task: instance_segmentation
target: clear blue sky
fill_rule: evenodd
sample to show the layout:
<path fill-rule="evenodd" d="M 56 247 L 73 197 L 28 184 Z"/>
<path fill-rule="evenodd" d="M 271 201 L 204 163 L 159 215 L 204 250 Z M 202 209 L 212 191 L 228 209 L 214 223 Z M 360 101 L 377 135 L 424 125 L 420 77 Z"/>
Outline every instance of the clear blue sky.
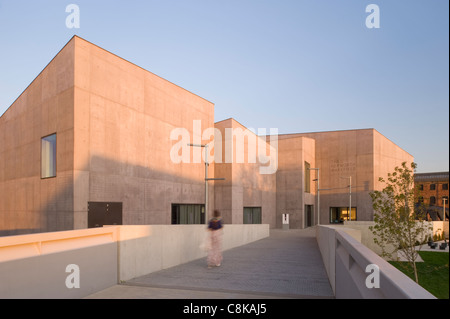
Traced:
<path fill-rule="evenodd" d="M 0 0 L 0 116 L 5 111 L 74 34 L 98 45 L 214 103 L 216 122 L 231 117 L 251 128 L 277 128 L 282 133 L 374 128 L 414 156 L 420 172 L 449 171 L 449 0 L 192 0 L 110 1 L 42 0 L 38 1 Z M 380 29 L 368 29 L 365 24 L 366 16 L 365 7 L 373 2 L 380 7 Z M 80 29 L 66 28 L 66 6 L 73 3 L 80 7 Z"/>

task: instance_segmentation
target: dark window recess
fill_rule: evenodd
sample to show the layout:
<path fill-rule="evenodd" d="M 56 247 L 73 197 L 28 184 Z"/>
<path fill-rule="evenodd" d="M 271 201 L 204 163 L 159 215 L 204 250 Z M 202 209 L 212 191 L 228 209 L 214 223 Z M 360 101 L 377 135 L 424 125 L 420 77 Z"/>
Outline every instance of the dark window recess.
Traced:
<path fill-rule="evenodd" d="M 88 202 L 88 228 L 101 227 L 105 225 L 122 225 L 122 202 Z"/>
<path fill-rule="evenodd" d="M 304 190 L 306 193 L 310 193 L 310 163 L 309 163 L 305 161 L 304 163 L 305 169 L 305 177 L 304 186 Z"/>
<path fill-rule="evenodd" d="M 172 204 L 172 224 L 205 224 L 205 208 L 203 204 Z"/>
<path fill-rule="evenodd" d="M 244 207 L 243 218 L 243 223 L 246 224 L 261 224 L 262 222 L 262 218 L 261 207 Z"/>
<path fill-rule="evenodd" d="M 313 213 L 314 215 L 313 209 L 313 205 L 305 205 L 305 213 L 306 223 L 306 227 L 311 227 L 313 224 L 313 220 L 314 218 Z"/>
<path fill-rule="evenodd" d="M 436 197 L 435 196 L 431 196 L 430 198 L 430 202 L 429 205 L 435 205 L 436 203 Z"/>

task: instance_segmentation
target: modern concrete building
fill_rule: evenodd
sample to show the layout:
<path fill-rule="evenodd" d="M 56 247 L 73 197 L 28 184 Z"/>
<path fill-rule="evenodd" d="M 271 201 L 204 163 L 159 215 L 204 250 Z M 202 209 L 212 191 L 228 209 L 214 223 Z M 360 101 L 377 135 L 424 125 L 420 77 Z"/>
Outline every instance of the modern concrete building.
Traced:
<path fill-rule="evenodd" d="M 265 223 L 272 227 L 281 227 L 283 214 L 289 214 L 290 228 L 304 228 L 317 223 L 317 206 L 320 206 L 320 224 L 327 224 L 349 218 L 348 207 L 352 207 L 352 220 L 370 220 L 374 217 L 368 192 L 379 188 L 378 177 L 385 176 L 403 161 L 413 162 L 413 157 L 373 129 L 279 135 L 276 143 L 252 133 L 234 119 L 214 123 L 214 104 L 81 38 L 74 36 L 0 118 L 0 235 L 8 235 L 76 229 L 112 224 L 134 225 L 205 223 L 205 166 L 209 177 L 226 179 L 207 181 L 208 215 L 216 208 L 222 212 L 226 224 Z M 205 153 L 209 156 L 209 165 L 205 165 Z"/>
<path fill-rule="evenodd" d="M 281 214 L 286 213 L 290 214 L 293 228 L 303 228 L 317 223 L 324 224 L 341 223 L 345 220 L 373 221 L 373 213 L 372 204 L 369 193 L 382 187 L 378 181 L 379 177 L 385 177 L 404 161 L 409 163 L 414 161 L 412 156 L 374 129 L 352 130 L 278 135 L 278 151 L 279 165 L 277 173 L 277 221 L 281 222 Z M 319 218 L 316 211 L 320 209 Z M 348 213 L 351 206 L 351 215 Z"/>

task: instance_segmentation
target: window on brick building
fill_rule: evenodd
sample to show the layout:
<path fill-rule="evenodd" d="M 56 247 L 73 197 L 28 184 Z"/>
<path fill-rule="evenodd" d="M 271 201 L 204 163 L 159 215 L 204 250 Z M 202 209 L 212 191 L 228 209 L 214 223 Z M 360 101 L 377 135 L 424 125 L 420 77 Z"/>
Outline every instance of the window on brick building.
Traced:
<path fill-rule="evenodd" d="M 436 184 L 430 184 L 430 190 L 435 190 L 436 188 Z"/>
<path fill-rule="evenodd" d="M 436 204 L 436 200 L 435 196 L 431 196 L 430 199 L 430 205 L 435 205 Z"/>
<path fill-rule="evenodd" d="M 446 184 L 442 184 L 442 190 L 448 190 L 448 183 L 444 183 Z"/>

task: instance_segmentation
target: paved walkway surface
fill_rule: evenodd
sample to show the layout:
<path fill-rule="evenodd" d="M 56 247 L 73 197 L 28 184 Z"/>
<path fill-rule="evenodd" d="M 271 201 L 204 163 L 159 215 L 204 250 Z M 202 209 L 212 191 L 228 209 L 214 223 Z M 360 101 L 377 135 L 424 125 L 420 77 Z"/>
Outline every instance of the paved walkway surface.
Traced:
<path fill-rule="evenodd" d="M 416 251 L 421 251 L 440 252 L 449 252 L 449 246 L 447 245 L 448 246 L 444 249 L 440 249 L 439 246 L 440 244 L 445 242 L 443 239 L 442 241 L 435 242 L 438 243 L 438 247 L 434 248 L 429 247 L 427 243 L 426 243 L 421 246 L 417 246 L 415 247 Z M 397 254 L 399 261 L 407 261 L 407 259 L 404 254 L 400 251 L 399 250 Z M 416 262 L 423 262 L 423 260 L 420 255 L 417 258 Z"/>
<path fill-rule="evenodd" d="M 125 283 L 114 286 L 89 296 L 86 298 L 116 299 L 114 298 L 126 299 L 130 298 L 137 299 L 238 299 L 259 299 L 268 298 L 273 299 L 334 298 L 315 237 L 314 227 L 302 230 L 271 230 L 269 237 L 246 245 L 228 250 L 223 253 L 223 262 L 221 266 L 208 269 L 206 263 L 206 257 L 197 260 L 130 280 Z"/>

